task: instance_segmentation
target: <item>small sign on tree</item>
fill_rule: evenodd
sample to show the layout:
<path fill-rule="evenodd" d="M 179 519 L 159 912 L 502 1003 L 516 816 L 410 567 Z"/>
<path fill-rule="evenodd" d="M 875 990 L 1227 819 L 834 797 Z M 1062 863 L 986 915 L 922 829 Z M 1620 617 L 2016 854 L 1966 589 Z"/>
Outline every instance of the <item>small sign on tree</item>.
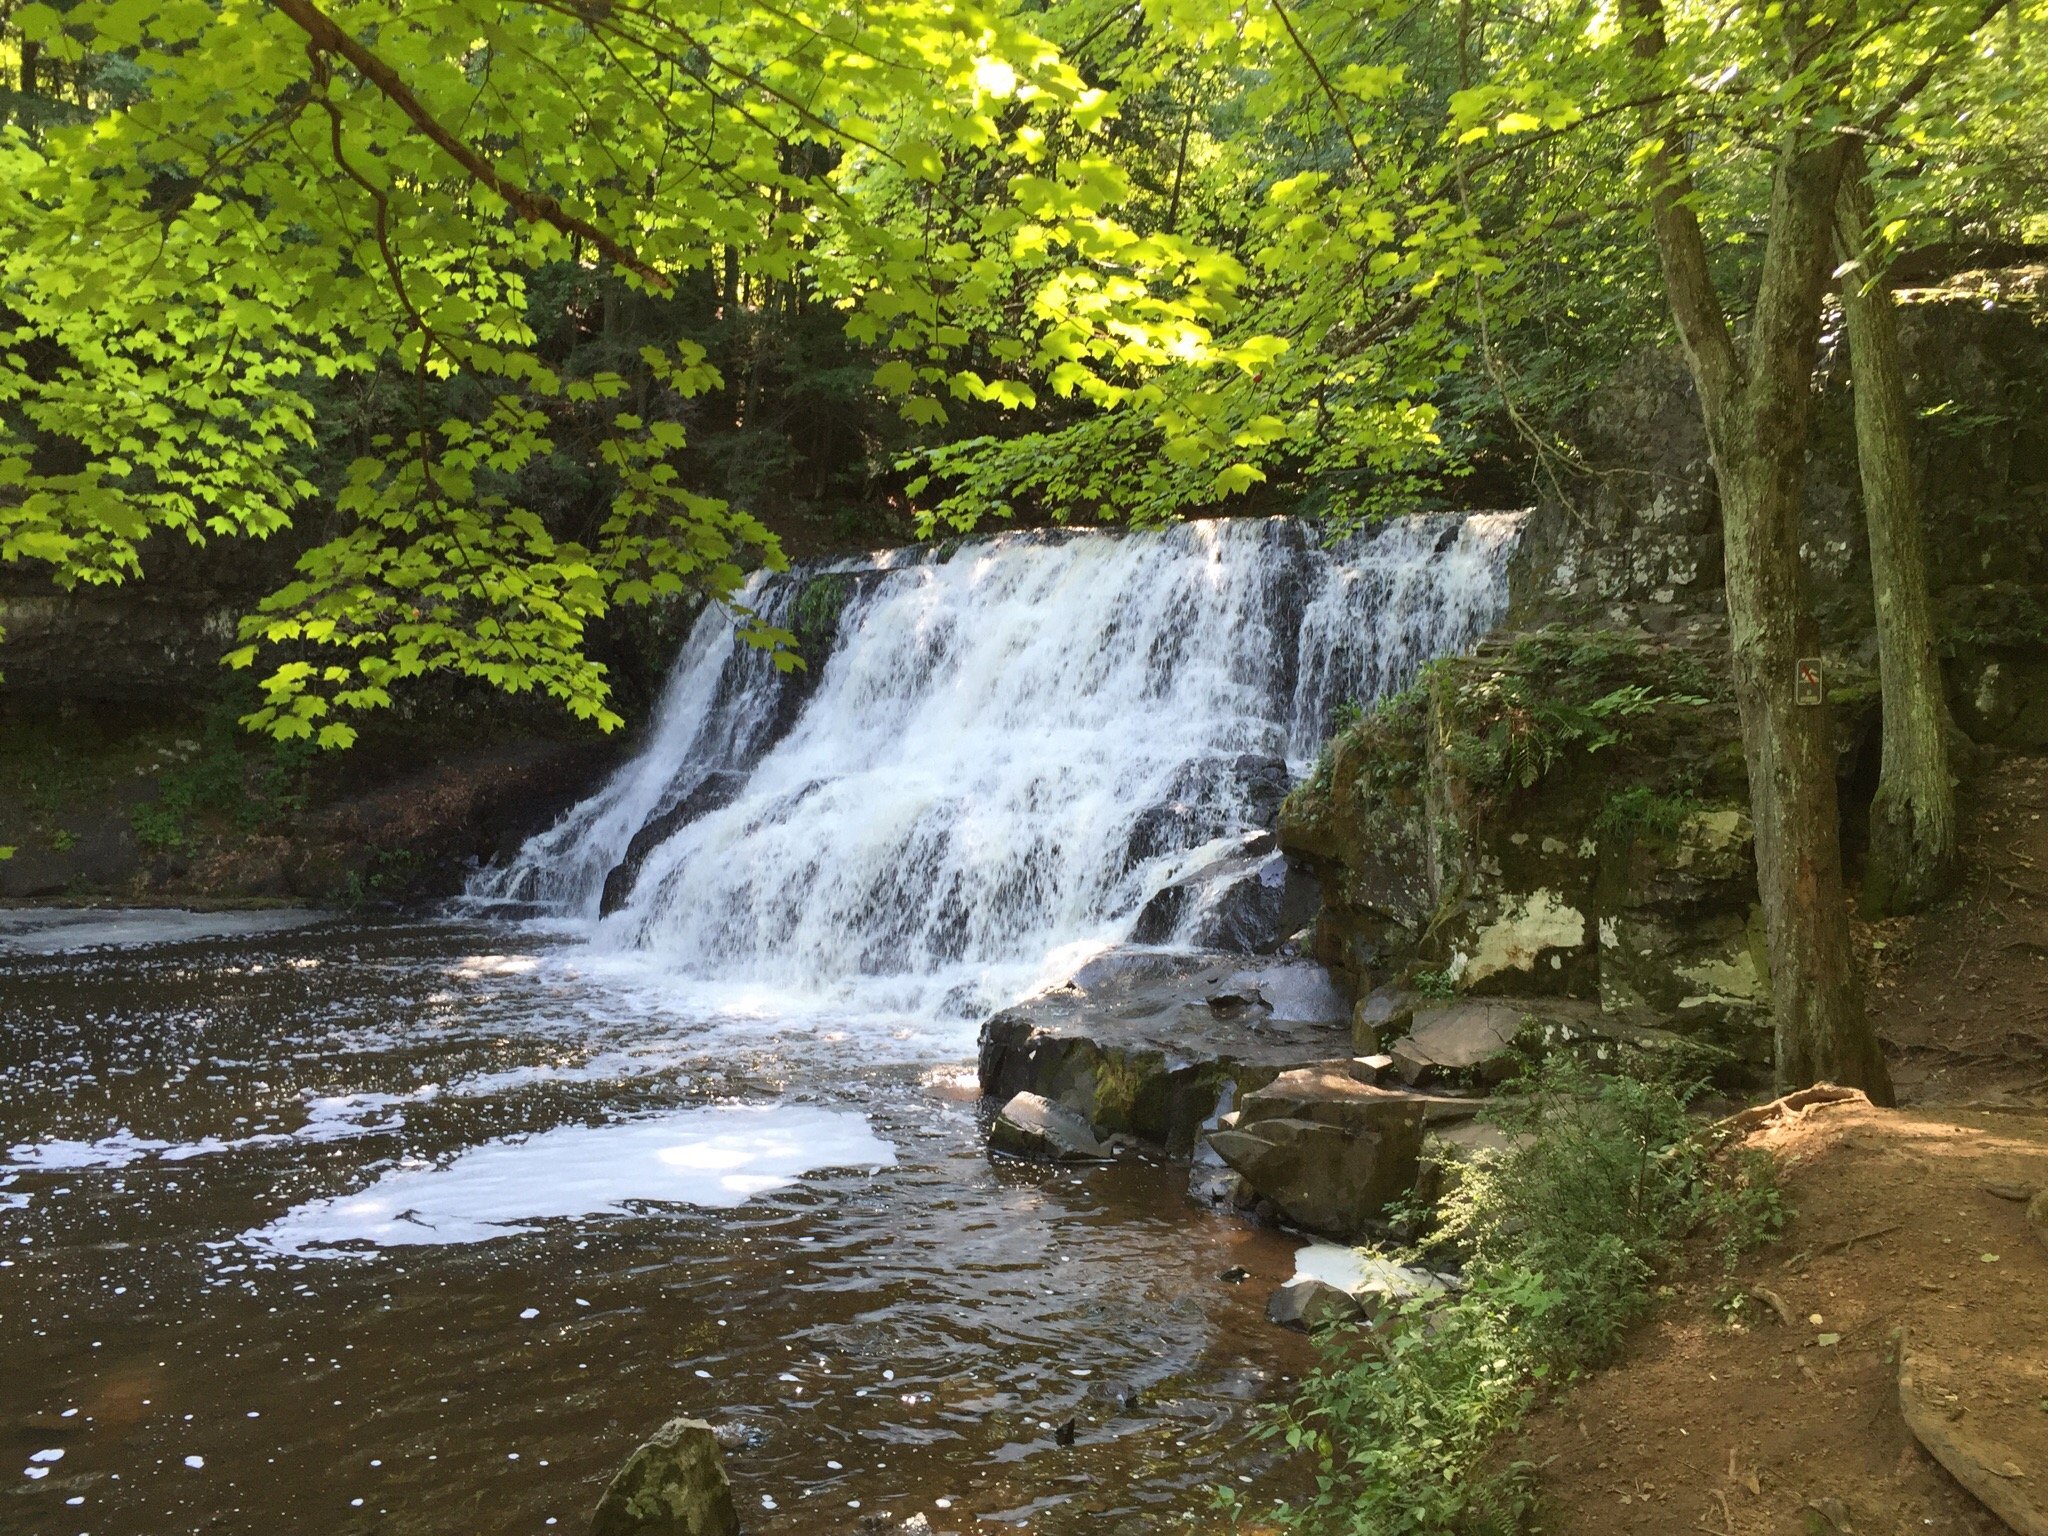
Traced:
<path fill-rule="evenodd" d="M 1824 703 L 1822 661 L 1820 657 L 1798 658 L 1795 664 L 1795 703 L 1800 706 L 1818 706 Z"/>

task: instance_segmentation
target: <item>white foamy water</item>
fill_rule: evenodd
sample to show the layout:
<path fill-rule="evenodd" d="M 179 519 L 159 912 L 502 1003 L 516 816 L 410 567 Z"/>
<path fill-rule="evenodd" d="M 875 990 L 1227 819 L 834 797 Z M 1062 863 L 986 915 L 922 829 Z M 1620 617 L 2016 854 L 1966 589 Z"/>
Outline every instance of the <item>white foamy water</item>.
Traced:
<path fill-rule="evenodd" d="M 1498 620 L 1519 514 L 1412 517 L 1328 551 L 1291 520 L 1197 522 L 1135 536 L 1012 534 L 964 545 L 942 560 L 901 556 L 756 582 L 748 601 L 784 622 L 821 578 L 844 603 L 830 655 L 794 684 L 732 640 L 729 618 L 707 613 L 679 657 L 646 749 L 589 800 L 472 887 L 473 899 L 530 901 L 588 933 L 591 963 L 683 983 L 694 1000 L 726 1014 L 971 1019 L 1051 976 L 1048 967 L 1126 938 L 1143 902 L 1205 850 L 1271 817 L 1274 788 L 1313 759 L 1343 703 L 1370 703 L 1410 681 L 1422 661 L 1465 647 Z"/>
<path fill-rule="evenodd" d="M 290 1132 L 263 1132 L 231 1138 L 210 1135 L 196 1140 L 180 1142 L 140 1136 L 125 1128 L 91 1141 L 54 1138 L 10 1146 L 1 1165 L 45 1171 L 122 1168 L 146 1160 L 181 1162 L 197 1157 L 291 1143 L 325 1143 L 398 1132 L 404 1125 L 403 1105 L 433 1100 L 440 1090 L 432 1085 L 406 1094 L 367 1092 L 307 1098 L 304 1124 Z"/>
<path fill-rule="evenodd" d="M 767 1104 L 705 1107 L 595 1127 L 566 1126 L 527 1137 L 494 1141 L 462 1152 L 445 1165 L 396 1168 L 357 1194 L 309 1202 L 242 1236 L 253 1247 L 312 1256 L 369 1248 L 479 1242 L 533 1230 L 539 1221 L 619 1213 L 642 1201 L 726 1209 L 825 1169 L 895 1167 L 894 1146 L 874 1135 L 864 1114 L 798 1105 Z"/>
<path fill-rule="evenodd" d="M 42 908 L 0 913 L 0 950 L 26 954 L 54 954 L 94 948 L 120 948 L 272 934 L 326 920 L 333 914 L 301 909 L 207 912 L 178 909 L 123 908 L 67 910 Z"/>

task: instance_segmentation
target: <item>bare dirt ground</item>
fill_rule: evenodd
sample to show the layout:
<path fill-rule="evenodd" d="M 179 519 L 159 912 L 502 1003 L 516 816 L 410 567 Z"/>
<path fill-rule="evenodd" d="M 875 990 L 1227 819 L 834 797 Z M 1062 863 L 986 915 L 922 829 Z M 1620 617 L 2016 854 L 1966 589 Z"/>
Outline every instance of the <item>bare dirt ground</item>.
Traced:
<path fill-rule="evenodd" d="M 1960 1485 L 1917 1441 L 1901 1412 L 1897 1362 L 1906 1348 L 1932 1383 L 1934 1414 L 1944 1429 L 1973 1442 L 2008 1500 L 2048 1511 L 2048 1241 L 2029 1227 L 2024 1196 L 2048 1186 L 2048 761 L 2012 758 L 1980 780 L 1967 832 L 1968 877 L 1959 896 L 1920 918 L 1866 927 L 1874 1012 L 1890 1047 L 1903 1108 L 1890 1112 L 1859 1103 L 1816 1108 L 1751 1138 L 1779 1155 L 1791 1218 L 1782 1239 L 1727 1274 L 1703 1251 L 1673 1275 L 1668 1300 L 1615 1364 L 1565 1393 L 1533 1421 L 1522 1453 L 1538 1466 L 1544 1529 L 1558 1536 L 1781 1536 L 1904 1536 L 1910 1533 L 2003 1533 L 2010 1528 Z"/>

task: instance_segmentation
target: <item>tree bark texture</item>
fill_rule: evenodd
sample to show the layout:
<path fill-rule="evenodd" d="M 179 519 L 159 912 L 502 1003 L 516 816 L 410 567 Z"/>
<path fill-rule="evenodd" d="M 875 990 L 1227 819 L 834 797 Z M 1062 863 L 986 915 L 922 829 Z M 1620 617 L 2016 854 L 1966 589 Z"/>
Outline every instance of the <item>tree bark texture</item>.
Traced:
<path fill-rule="evenodd" d="M 1844 150 L 1841 141 L 1794 122 L 1779 145 L 1760 284 L 1746 345 L 1738 349 L 1712 279 L 1681 144 L 1673 124 L 1655 119 L 1647 169 L 1653 228 L 1674 320 L 1701 398 L 1721 499 L 1734 680 L 1751 794 L 1760 898 L 1766 925 L 1772 987 L 1777 1080 L 1787 1089 L 1825 1080 L 1861 1088 L 1880 1104 L 1893 1101 L 1889 1075 L 1866 1015 L 1849 939 L 1829 709 L 1796 702 L 1798 660 L 1819 654 L 1817 629 L 1803 591 L 1798 535 L 1821 318 Z M 1660 63 L 1665 50 L 1660 0 L 1633 0 L 1641 56 Z"/>
<path fill-rule="evenodd" d="M 1863 898 L 1866 912 L 1882 916 L 1918 910 L 1943 894 L 1954 882 L 1957 859 L 1956 804 L 1949 757 L 1950 721 L 1933 631 L 1919 496 L 1912 468 L 1903 366 L 1894 301 L 1872 258 L 1873 200 L 1861 146 L 1848 153 L 1839 196 L 1837 242 L 1843 261 L 1841 295 L 1848 338 L 1859 467 L 1870 553 L 1882 698 L 1881 777 L 1873 800 Z"/>

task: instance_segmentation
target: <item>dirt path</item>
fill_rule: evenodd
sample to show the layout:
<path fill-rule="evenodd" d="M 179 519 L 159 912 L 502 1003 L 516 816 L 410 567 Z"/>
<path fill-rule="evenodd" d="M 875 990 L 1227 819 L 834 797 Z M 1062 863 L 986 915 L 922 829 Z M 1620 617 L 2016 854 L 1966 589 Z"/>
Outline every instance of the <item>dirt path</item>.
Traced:
<path fill-rule="evenodd" d="M 1979 782 L 1966 849 L 1971 876 L 1958 897 L 1922 918 L 1866 927 L 1874 1012 L 1890 1046 L 1904 1109 L 1887 1112 L 1859 1104 L 1821 1108 L 1753 1138 L 1779 1155 L 1792 1217 L 1784 1237 L 1725 1280 L 1705 1253 L 1674 1281 L 1666 1307 L 1633 1338 L 1622 1361 L 1575 1388 L 1533 1421 L 1524 1452 L 1540 1469 L 1543 1528 L 1555 1535 L 1902 1536 L 1906 1533 L 2003 1533 L 2009 1530 L 1922 1448 L 1901 1414 L 1897 1363 L 1902 1345 L 1927 1366 L 1937 1421 L 1978 1446 L 2010 1494 L 2048 1510 L 2048 1244 L 2030 1229 L 2022 1194 L 2048 1187 L 2048 762 L 2015 758 Z"/>
<path fill-rule="evenodd" d="M 1998 1384 L 1967 1404 L 1969 1416 L 2039 1458 L 2020 1466 L 2036 1481 L 2048 1479 L 2048 1248 L 2029 1232 L 2023 1204 L 1989 1191 L 2048 1186 L 2048 1115 L 1981 1112 L 1881 1111 L 1857 1104 L 1814 1110 L 1798 1123 L 1753 1138 L 1780 1155 L 1793 1216 L 1784 1238 L 1722 1284 L 1703 1261 L 1615 1368 L 1597 1374 L 1536 1421 L 1527 1454 L 1543 1468 L 1546 1530 L 1580 1536 L 1708 1530 L 1731 1536 L 1801 1533 L 1999 1532 L 2002 1528 L 1915 1443 L 1898 1410 L 1895 1361 L 1899 1335 Z"/>

